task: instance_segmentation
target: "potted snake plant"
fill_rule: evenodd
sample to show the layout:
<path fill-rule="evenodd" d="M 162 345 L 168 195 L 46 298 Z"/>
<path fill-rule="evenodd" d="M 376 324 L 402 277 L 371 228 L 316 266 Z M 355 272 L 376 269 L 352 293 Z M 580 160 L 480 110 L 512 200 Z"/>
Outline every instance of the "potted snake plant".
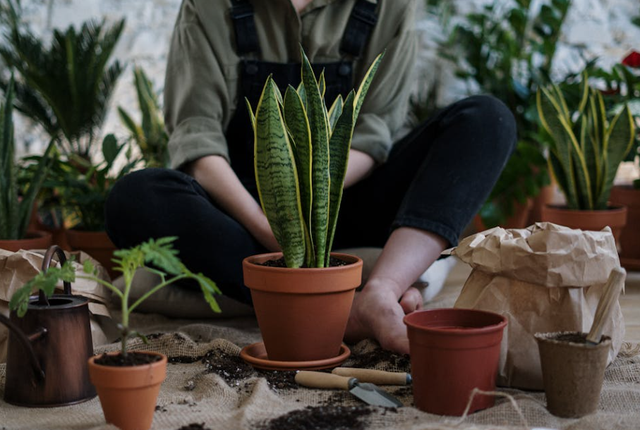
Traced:
<path fill-rule="evenodd" d="M 352 90 L 344 100 L 340 95 L 328 110 L 323 99 L 325 84 L 323 74 L 317 79 L 306 56 L 302 51 L 301 84 L 296 88 L 289 86 L 283 97 L 272 77 L 267 79 L 255 113 L 249 108 L 255 136 L 254 167 L 261 205 L 282 252 L 248 257 L 243 262 L 244 283 L 250 289 L 268 360 L 304 362 L 330 359 L 341 355 L 342 342 L 355 291 L 361 282 L 362 262 L 357 256 L 330 253 L 337 220 L 353 131 L 360 108 L 382 57 L 378 56 L 367 72 L 357 92 Z"/>
<path fill-rule="evenodd" d="M 542 220 L 584 230 L 600 230 L 606 226 L 610 226 L 618 244 L 619 234 L 626 223 L 627 207 L 610 207 L 609 199 L 617 169 L 631 149 L 635 138 L 635 128 L 632 115 L 627 104 L 608 122 L 602 94 L 597 90 L 589 86 L 587 73 L 582 73 L 579 102 L 576 107 L 569 104 L 561 88 L 556 85 L 540 89 L 537 94 L 537 107 L 541 125 L 550 136 L 551 147 L 548 160 L 551 171 L 566 199 L 566 206 L 562 207 L 547 206 L 542 209 Z"/>

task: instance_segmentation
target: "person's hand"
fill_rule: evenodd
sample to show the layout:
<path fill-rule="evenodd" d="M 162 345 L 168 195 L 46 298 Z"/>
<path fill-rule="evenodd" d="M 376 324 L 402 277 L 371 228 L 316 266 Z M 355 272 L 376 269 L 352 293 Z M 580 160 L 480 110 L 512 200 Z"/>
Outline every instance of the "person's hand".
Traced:
<path fill-rule="evenodd" d="M 383 286 L 367 285 L 362 291 L 356 294 L 349 319 L 345 336 L 345 341 L 352 343 L 367 338 L 376 339 L 383 349 L 403 354 L 409 354 L 409 345 L 406 327 L 402 320 L 405 315 L 422 307 L 422 297 L 419 291 L 412 287 L 406 290 L 399 302 L 392 290 Z"/>

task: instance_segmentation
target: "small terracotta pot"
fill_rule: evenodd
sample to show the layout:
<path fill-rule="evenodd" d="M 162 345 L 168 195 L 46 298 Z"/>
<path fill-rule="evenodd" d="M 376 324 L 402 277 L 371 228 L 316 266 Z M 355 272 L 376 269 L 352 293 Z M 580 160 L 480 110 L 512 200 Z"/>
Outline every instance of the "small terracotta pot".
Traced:
<path fill-rule="evenodd" d="M 70 229 L 66 231 L 68 243 L 72 250 L 76 251 L 80 250 L 85 252 L 100 263 L 107 271 L 112 280 L 121 274 L 113 270 L 114 264 L 112 261 L 113 253 L 117 249 L 108 236 L 106 232 L 102 231 L 96 232 Z"/>
<path fill-rule="evenodd" d="M 640 270 L 640 189 L 635 189 L 630 185 L 619 185 L 612 188 L 610 199 L 612 205 L 627 207 L 627 222 L 620 237 L 620 253 L 621 265 L 629 270 Z"/>
<path fill-rule="evenodd" d="M 418 311 L 404 316 L 409 338 L 414 401 L 416 407 L 426 412 L 441 415 L 462 415 L 469 401 L 473 389 L 477 388 L 484 391 L 494 391 L 498 368 L 503 331 L 507 324 L 507 319 L 503 316 L 490 312 L 466 309 L 449 308 Z M 469 413 L 490 407 L 494 404 L 494 396 L 476 395 L 471 404 Z"/>
<path fill-rule="evenodd" d="M 26 250 L 35 249 L 47 249 L 52 243 L 52 236 L 50 233 L 42 231 L 29 231 L 24 239 L 12 240 L 0 240 L 0 249 L 16 252 L 22 249 Z"/>
<path fill-rule="evenodd" d="M 627 221 L 627 207 L 613 207 L 607 210 L 590 211 L 586 210 L 572 210 L 561 207 L 546 205 L 542 211 L 542 220 L 575 229 L 594 231 L 601 231 L 604 227 L 609 226 L 617 243 L 619 243 L 620 235 Z"/>
<path fill-rule="evenodd" d="M 166 378 L 167 357 L 160 353 L 145 351 L 136 351 L 131 353 L 161 356 L 162 360 L 146 365 L 119 367 L 99 365 L 95 363 L 96 356 L 89 359 L 89 373 L 91 381 L 96 388 L 107 423 L 113 424 L 122 430 L 147 430 L 151 428 L 157 400 L 161 384 Z M 109 355 L 115 355 L 120 353 L 115 351 Z"/>
<path fill-rule="evenodd" d="M 548 411 L 554 415 L 567 418 L 576 418 L 596 412 L 598 407 L 611 340 L 605 336 L 599 344 L 592 346 L 582 343 L 575 343 L 564 340 L 557 340 L 558 335 L 571 334 L 586 336 L 584 333 L 570 332 L 560 333 L 535 333 L 538 344 Z"/>
<path fill-rule="evenodd" d="M 243 262 L 244 283 L 251 291 L 255 311 L 269 360 L 286 361 L 311 361 L 332 358 L 339 354 L 356 288 L 361 284 L 362 268 L 363 263 L 361 259 L 352 255 L 332 253 L 332 257 L 345 261 L 347 265 L 324 268 L 285 268 L 264 266 L 258 263 L 282 258 L 281 252 L 248 257 Z"/>

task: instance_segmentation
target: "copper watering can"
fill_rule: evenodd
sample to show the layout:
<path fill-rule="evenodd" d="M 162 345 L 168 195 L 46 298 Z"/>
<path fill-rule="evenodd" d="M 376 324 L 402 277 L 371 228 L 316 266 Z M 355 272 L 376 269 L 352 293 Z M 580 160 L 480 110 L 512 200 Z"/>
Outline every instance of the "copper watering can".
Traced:
<path fill-rule="evenodd" d="M 0 322 L 7 326 L 10 331 L 8 347 L 4 401 L 15 405 L 31 407 L 50 407 L 68 405 L 82 402 L 96 396 L 95 390 L 89 379 L 87 362 L 93 353 L 88 304 L 88 298 L 71 295 L 71 284 L 64 282 L 64 294 L 56 294 L 47 299 L 42 291 L 30 299 L 27 313 L 21 318 L 12 310 L 9 318 L 0 314 Z M 43 262 L 42 270 L 46 271 L 50 266 L 53 255 L 57 253 L 61 266 L 67 260 L 61 248 L 55 245 L 47 249 Z"/>

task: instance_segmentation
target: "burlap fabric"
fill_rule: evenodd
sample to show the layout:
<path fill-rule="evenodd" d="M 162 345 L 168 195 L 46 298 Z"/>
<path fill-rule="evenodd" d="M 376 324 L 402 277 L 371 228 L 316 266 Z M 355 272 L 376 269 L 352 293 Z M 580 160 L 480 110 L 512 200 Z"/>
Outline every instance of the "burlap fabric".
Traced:
<path fill-rule="evenodd" d="M 147 349 L 166 353 L 173 364 L 168 364 L 168 376 L 162 387 L 158 400 L 152 428 L 158 430 L 176 430 L 191 424 L 203 424 L 206 429 L 329 429 L 338 427 L 325 424 L 315 424 L 302 414 L 328 414 L 345 412 L 338 407 L 354 407 L 360 416 L 349 422 L 342 422 L 344 428 L 397 429 L 407 430 L 469 428 L 496 429 L 540 427 L 570 429 L 636 429 L 640 420 L 640 357 L 638 348 L 627 343 L 615 361 L 607 370 L 598 414 L 578 419 L 563 419 L 552 416 L 546 411 L 544 393 L 502 390 L 514 398 L 521 415 L 507 398 L 498 398 L 494 407 L 463 418 L 437 416 L 421 412 L 412 406 L 412 395 L 409 387 L 386 387 L 406 405 L 396 410 L 364 406 L 346 392 L 334 390 L 314 390 L 295 386 L 291 372 L 254 371 L 237 357 L 242 346 L 261 340 L 254 319 L 248 318 L 223 322 L 187 324 L 172 332 L 151 334 L 148 346 L 135 339 L 129 343 L 133 349 Z M 0 401 L 0 428 L 9 430 L 28 429 L 79 429 L 112 430 L 116 428 L 105 423 L 99 402 L 96 398 L 81 404 L 51 409 L 15 407 Z M 351 346 L 353 354 L 344 365 L 399 371 L 410 371 L 408 359 L 379 349 L 373 342 L 366 341 Z M 171 323 L 165 319 L 159 318 L 146 324 L 152 333 Z M 4 395 L 5 365 L 0 365 L 0 393 Z M 100 347 L 98 352 L 118 349 L 118 343 Z"/>

